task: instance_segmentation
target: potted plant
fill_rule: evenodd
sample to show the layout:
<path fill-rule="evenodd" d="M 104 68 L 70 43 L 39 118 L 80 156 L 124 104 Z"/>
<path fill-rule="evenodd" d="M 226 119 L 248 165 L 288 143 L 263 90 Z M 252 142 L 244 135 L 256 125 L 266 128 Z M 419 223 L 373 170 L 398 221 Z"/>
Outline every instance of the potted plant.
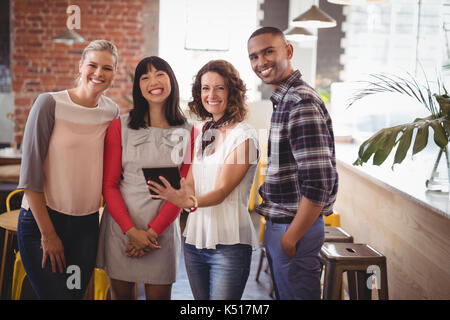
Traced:
<path fill-rule="evenodd" d="M 450 167 L 449 151 L 447 147 L 450 137 L 450 97 L 442 81 L 438 79 L 437 84 L 437 93 L 433 93 L 427 80 L 426 86 L 421 86 L 414 77 L 408 74 L 408 77 L 400 77 L 395 75 L 379 74 L 371 74 L 370 78 L 367 82 L 367 87 L 359 91 L 351 99 L 349 103 L 349 107 L 362 98 L 377 93 L 388 92 L 405 94 L 419 101 L 430 113 L 429 117 L 421 118 L 417 118 L 411 122 L 379 130 L 368 139 L 362 143 L 359 149 L 357 160 L 352 165 L 362 165 L 367 162 L 373 154 L 373 165 L 381 165 L 396 146 L 396 150 L 392 167 L 396 164 L 403 161 L 412 143 L 414 130 L 416 130 L 416 134 L 413 145 L 412 154 L 416 154 L 424 149 L 428 143 L 429 129 L 431 127 L 434 133 L 433 140 L 440 149 L 437 161 L 433 170 L 433 175 L 443 153 L 445 153 L 447 158 L 447 168 Z"/>

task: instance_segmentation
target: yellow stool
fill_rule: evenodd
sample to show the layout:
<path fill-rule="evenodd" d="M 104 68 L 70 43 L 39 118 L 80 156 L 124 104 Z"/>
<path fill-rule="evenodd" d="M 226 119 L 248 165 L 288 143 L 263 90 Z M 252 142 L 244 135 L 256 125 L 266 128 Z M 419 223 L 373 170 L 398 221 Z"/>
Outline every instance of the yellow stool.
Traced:
<path fill-rule="evenodd" d="M 332 214 L 328 216 L 324 216 L 325 227 L 326 226 L 340 227 L 340 214 L 335 212 L 332 213 Z"/>
<path fill-rule="evenodd" d="M 265 249 L 263 245 L 264 236 L 266 223 L 266 220 L 264 216 L 261 216 L 260 220 L 259 231 L 259 242 L 261 246 L 261 253 L 257 269 L 257 271 L 255 279 L 258 283 L 259 277 L 262 267 L 263 262 L 266 257 L 266 253 Z M 273 299 L 274 297 L 274 288 L 272 280 L 272 276 L 270 276 L 270 290 L 269 294 Z M 269 269 L 267 264 L 267 266 L 265 272 L 269 274 Z"/>
<path fill-rule="evenodd" d="M 26 274 L 21 259 L 19 251 L 15 253 L 16 258 L 15 259 L 13 270 L 12 288 L 11 293 L 11 300 L 19 300 L 20 298 L 23 282 L 25 278 Z M 10 202 L 12 197 L 16 194 L 23 192 L 23 189 L 18 189 L 9 193 L 6 199 L 6 211 L 9 212 L 11 211 Z"/>
<path fill-rule="evenodd" d="M 12 197 L 16 194 L 21 193 L 19 192 L 23 192 L 24 189 L 17 189 L 9 193 L 6 199 L 6 212 L 10 212 L 11 210 L 10 205 L 10 201 Z"/>
<path fill-rule="evenodd" d="M 105 271 L 104 270 L 99 268 L 95 268 L 94 271 L 94 300 L 106 300 L 107 298 L 107 293 L 109 289 L 110 286 L 108 278 Z M 101 203 L 101 214 L 103 213 L 103 209 L 105 202 L 103 197 L 102 196 Z"/>
<path fill-rule="evenodd" d="M 255 204 L 260 204 L 262 203 L 262 199 L 258 191 L 260 187 L 264 181 L 265 171 L 267 165 L 262 163 L 261 161 L 260 161 L 257 166 L 256 174 L 255 177 L 250 194 L 249 203 L 249 211 L 251 211 L 255 208 Z"/>
<path fill-rule="evenodd" d="M 107 293 L 109 289 L 109 281 L 105 271 L 104 270 L 99 268 L 95 268 L 94 273 L 94 300 L 106 300 L 107 298 Z"/>
<path fill-rule="evenodd" d="M 11 299 L 14 300 L 20 300 L 21 293 L 23 282 L 26 276 L 26 273 L 22 264 L 21 257 L 19 251 L 17 251 L 15 255 L 16 255 L 16 259 L 15 259 L 13 275 L 12 286 Z"/>
<path fill-rule="evenodd" d="M 264 216 L 262 216 L 260 217 L 259 234 L 259 239 L 258 239 L 260 244 L 264 243 L 263 242 L 265 230 L 266 220 Z"/>
<path fill-rule="evenodd" d="M 264 216 L 261 216 L 260 220 L 259 231 L 259 242 L 261 246 L 261 252 L 260 259 L 258 264 L 256 276 L 255 280 L 258 282 L 259 281 L 259 277 L 261 270 L 264 258 L 266 257 L 265 248 L 262 246 L 264 237 L 265 230 L 266 220 Z"/>
<path fill-rule="evenodd" d="M 267 153 L 267 144 L 262 146 L 260 159 L 258 163 L 254 181 L 251 189 L 249 203 L 249 211 L 252 211 L 254 209 L 256 204 L 262 204 L 262 199 L 258 191 L 261 185 L 263 184 L 265 177 L 268 162 Z"/>

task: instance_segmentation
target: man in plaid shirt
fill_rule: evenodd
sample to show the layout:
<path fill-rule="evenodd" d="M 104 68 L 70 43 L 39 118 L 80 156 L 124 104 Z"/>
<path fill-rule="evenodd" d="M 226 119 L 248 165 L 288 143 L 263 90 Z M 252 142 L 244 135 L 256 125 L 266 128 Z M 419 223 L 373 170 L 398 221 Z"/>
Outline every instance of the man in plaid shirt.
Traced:
<path fill-rule="evenodd" d="M 323 102 L 317 92 L 302 80 L 300 72 L 294 70 L 291 64 L 293 49 L 279 29 L 271 27 L 264 27 L 255 31 L 248 40 L 248 51 L 252 69 L 263 82 L 271 85 L 273 92 L 271 99 L 274 110 L 272 114 L 268 148 L 268 165 L 265 181 L 259 190 L 264 202 L 256 208 L 257 212 L 266 217 L 266 227 L 264 241 L 273 279 L 276 297 L 280 299 L 320 299 L 320 250 L 324 240 L 324 224 L 323 215 L 330 215 L 336 198 L 338 183 L 335 155 L 334 138 L 330 117 Z"/>

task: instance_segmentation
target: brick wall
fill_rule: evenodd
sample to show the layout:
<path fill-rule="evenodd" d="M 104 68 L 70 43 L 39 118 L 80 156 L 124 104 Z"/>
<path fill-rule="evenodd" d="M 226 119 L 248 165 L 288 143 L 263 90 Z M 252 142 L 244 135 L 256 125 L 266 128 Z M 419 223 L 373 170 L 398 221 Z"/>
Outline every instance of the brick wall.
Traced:
<path fill-rule="evenodd" d="M 73 87 L 75 79 L 78 73 L 78 65 L 83 48 L 91 41 L 97 39 L 106 39 L 113 42 L 117 46 L 119 54 L 119 64 L 113 87 L 106 94 L 119 104 L 123 113 L 129 106 L 122 96 L 131 96 L 132 84 L 126 71 L 134 71 L 135 66 L 143 57 L 158 54 L 158 32 L 159 0 L 87 0 L 71 1 L 71 5 L 79 5 L 81 12 L 81 30 L 74 30 L 84 37 L 86 42 L 82 44 L 67 45 L 53 42 L 52 39 L 65 30 L 67 16 L 66 12 L 67 2 L 63 0 L 11 0 L 11 64 L 12 86 L 14 94 L 15 114 L 18 121 L 24 123 L 34 100 L 41 92 L 58 91 Z M 16 129 L 16 140 L 20 142 L 23 134 Z"/>

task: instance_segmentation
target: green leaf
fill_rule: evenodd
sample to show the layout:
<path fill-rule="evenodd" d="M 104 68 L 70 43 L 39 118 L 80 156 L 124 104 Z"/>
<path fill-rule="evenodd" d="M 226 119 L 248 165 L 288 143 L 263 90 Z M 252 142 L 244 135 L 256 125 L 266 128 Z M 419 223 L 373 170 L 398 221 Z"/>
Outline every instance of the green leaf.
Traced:
<path fill-rule="evenodd" d="M 392 128 L 387 129 L 387 135 L 385 139 L 378 144 L 382 144 L 381 145 L 376 152 L 373 159 L 373 164 L 378 166 L 382 164 L 386 159 L 392 150 L 396 142 L 396 138 L 399 132 L 402 130 L 403 126 L 397 126 Z"/>
<path fill-rule="evenodd" d="M 386 137 L 387 135 L 387 131 L 388 130 L 385 129 L 381 130 L 369 139 L 370 140 L 371 140 L 368 144 L 366 149 L 360 157 L 362 162 L 367 162 L 373 153 L 376 152 L 380 145 Z"/>
<path fill-rule="evenodd" d="M 423 124 L 418 128 L 413 147 L 413 155 L 419 152 L 424 149 L 428 142 L 429 130 L 430 123 L 426 122 L 423 123 L 425 124 Z"/>
<path fill-rule="evenodd" d="M 450 117 L 450 97 L 444 94 L 445 95 L 435 95 L 435 97 L 440 107 L 440 110 L 442 114 L 448 117 Z"/>
<path fill-rule="evenodd" d="M 372 137 L 362 143 L 359 149 L 358 153 L 358 157 L 361 158 L 362 158 L 363 155 L 366 149 L 366 146 L 372 141 L 375 136 L 372 136 Z"/>
<path fill-rule="evenodd" d="M 444 148 L 448 143 L 448 138 L 444 129 L 441 125 L 441 124 L 434 121 L 430 123 L 434 131 L 434 140 L 437 145 L 441 148 Z"/>
<path fill-rule="evenodd" d="M 429 127 L 432 126 L 434 133 L 434 142 L 441 148 L 445 147 L 448 143 L 450 139 L 450 97 L 443 83 L 438 79 L 438 89 L 437 93 L 433 94 L 430 84 L 425 74 L 425 86 L 421 85 L 412 74 L 407 73 L 406 77 L 384 74 L 371 74 L 368 81 L 359 81 L 368 84 L 366 88 L 358 91 L 350 100 L 349 107 L 358 100 L 370 95 L 386 92 L 393 92 L 407 95 L 417 100 L 429 110 L 431 115 L 425 118 L 416 118 L 413 122 L 390 128 L 382 129 L 373 135 L 361 145 L 358 154 L 358 158 L 353 165 L 361 165 L 368 161 L 374 153 L 373 164 L 378 165 L 382 164 L 396 145 L 398 145 L 394 159 L 394 164 L 401 163 L 404 159 L 411 145 L 414 129 L 418 128 L 412 151 L 413 155 L 423 150 L 427 145 L 429 138 Z M 400 133 L 400 139 L 396 140 Z"/>
<path fill-rule="evenodd" d="M 401 163 L 404 159 L 411 144 L 412 136 L 414 128 L 414 125 L 407 125 L 405 129 L 402 133 L 402 135 L 400 139 L 399 140 L 399 144 L 396 151 L 394 159 L 394 165 L 397 163 Z"/>

